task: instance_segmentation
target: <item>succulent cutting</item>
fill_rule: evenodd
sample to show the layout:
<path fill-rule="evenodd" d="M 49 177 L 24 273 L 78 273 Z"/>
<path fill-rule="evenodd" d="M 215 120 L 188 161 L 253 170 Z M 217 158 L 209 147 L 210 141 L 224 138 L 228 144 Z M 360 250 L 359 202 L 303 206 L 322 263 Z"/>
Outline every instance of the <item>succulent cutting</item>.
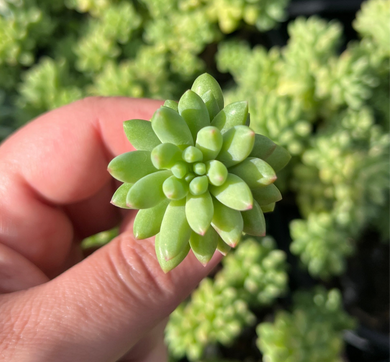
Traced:
<path fill-rule="evenodd" d="M 139 210 L 134 222 L 134 235 L 138 240 L 155 236 L 156 254 L 162 269 L 166 272 L 176 267 L 187 255 L 190 249 L 202 264 L 207 264 L 216 250 L 224 254 L 239 242 L 243 233 L 255 236 L 265 236 L 264 212 L 271 212 L 282 197 L 275 184 L 276 173 L 288 163 L 290 156 L 286 150 L 263 135 L 257 134 L 251 129 L 247 101 L 234 102 L 224 107 L 224 98 L 218 82 L 206 72 L 197 78 L 190 89 L 184 93 L 178 102 L 168 100 L 155 112 L 150 121 L 135 119 L 124 122 L 124 132 L 136 151 L 121 154 L 112 160 L 108 166 L 108 170 L 112 176 L 123 183 L 113 195 L 111 202 L 118 207 Z"/>

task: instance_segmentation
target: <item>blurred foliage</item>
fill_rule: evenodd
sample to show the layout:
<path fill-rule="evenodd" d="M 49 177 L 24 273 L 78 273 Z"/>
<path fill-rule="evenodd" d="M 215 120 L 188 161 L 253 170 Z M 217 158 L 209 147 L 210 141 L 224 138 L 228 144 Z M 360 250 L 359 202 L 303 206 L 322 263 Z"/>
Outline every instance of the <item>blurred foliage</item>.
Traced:
<path fill-rule="evenodd" d="M 170 351 L 174 357 L 180 358 L 186 356 L 189 360 L 196 361 L 203 356 L 205 347 L 218 342 L 225 345 L 231 345 L 236 337 L 242 332 L 243 328 L 255 322 L 255 317 L 250 311 L 244 300 L 240 298 L 238 291 L 234 287 L 218 286 L 210 279 L 206 278 L 200 284 L 197 290 L 193 292 L 191 301 L 178 307 L 172 314 L 166 329 L 166 341 Z"/>
<path fill-rule="evenodd" d="M 280 310 L 276 315 L 273 323 L 267 322 L 259 324 L 257 328 L 258 338 L 257 343 L 264 356 L 264 361 L 271 362 L 340 362 L 344 360 L 339 356 L 342 349 L 342 330 L 354 328 L 354 322 L 342 309 L 342 301 L 340 292 L 336 288 L 328 291 L 322 288 L 308 292 L 296 292 L 292 313 Z"/>
<path fill-rule="evenodd" d="M 276 242 L 270 237 L 264 237 L 259 241 L 253 239 L 248 239 L 241 243 L 235 252 L 228 255 L 222 260 L 223 270 L 216 275 L 215 279 L 218 286 L 234 287 L 237 291 L 239 296 L 252 307 L 267 305 L 272 304 L 273 301 L 285 293 L 287 286 L 288 278 L 286 260 L 286 256 L 283 251 L 276 249 Z"/>
<path fill-rule="evenodd" d="M 112 240 L 113 238 L 117 236 L 119 232 L 118 228 L 113 228 L 113 229 L 101 232 L 84 239 L 81 245 L 83 249 L 92 249 L 100 247 L 106 244 Z"/>
<path fill-rule="evenodd" d="M 171 353 L 175 357 L 180 358 L 186 355 L 189 360 L 196 361 L 204 355 L 206 346 L 217 343 L 229 346 L 245 327 L 252 325 L 255 321 L 255 316 L 250 312 L 250 307 L 268 305 L 285 292 L 287 287 L 287 278 L 285 258 L 284 252 L 276 249 L 276 242 L 270 237 L 265 237 L 259 240 L 251 238 L 241 242 L 237 248 L 223 260 L 223 269 L 215 276 L 214 280 L 208 279 L 203 280 L 197 290 L 193 293 L 190 301 L 181 305 L 172 315 L 166 329 L 166 340 Z"/>
<path fill-rule="evenodd" d="M 39 114 L 89 95 L 148 97 L 176 100 L 201 72 L 208 71 L 222 81 L 227 102 L 248 100 L 253 130 L 267 136 L 288 149 L 293 156 L 289 165 L 278 177 L 277 183 L 290 203 L 298 210 L 290 226 L 291 241 L 290 251 L 300 259 L 302 268 L 322 284 L 345 272 L 347 260 L 359 246 L 359 239 L 368 231 L 387 243 L 389 239 L 389 219 L 390 41 L 390 0 L 371 0 L 364 2 L 353 24 L 359 38 L 345 45 L 341 22 L 322 20 L 317 16 L 289 21 L 287 28 L 289 39 L 286 46 L 268 49 L 265 33 L 287 19 L 288 0 L 103 0 L 0 0 L 0 140 Z M 246 240 L 227 256 L 215 277 L 204 281 L 194 295 L 174 312 L 167 328 L 167 340 L 173 360 L 186 355 L 190 360 L 223 361 L 220 345 L 233 346 L 241 334 L 262 321 L 261 311 L 273 311 L 281 308 L 280 298 L 288 294 L 289 265 L 278 241 L 268 238 Z M 278 311 L 273 324 L 261 323 L 258 331 L 261 336 L 259 346 L 267 361 L 339 361 L 342 348 L 341 329 L 353 327 L 342 311 L 339 291 L 318 290 L 297 296 L 292 312 Z M 105 244 L 117 234 L 115 229 L 84 240 L 83 247 L 91 248 Z M 278 343 L 286 344 L 283 350 L 278 349 Z"/>

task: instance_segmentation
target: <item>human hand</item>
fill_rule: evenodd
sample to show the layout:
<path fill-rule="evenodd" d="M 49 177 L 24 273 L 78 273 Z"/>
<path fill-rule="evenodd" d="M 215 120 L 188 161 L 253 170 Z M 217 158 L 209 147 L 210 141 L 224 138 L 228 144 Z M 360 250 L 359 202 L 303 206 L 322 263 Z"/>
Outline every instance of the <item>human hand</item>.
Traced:
<path fill-rule="evenodd" d="M 155 255 L 153 239 L 134 240 L 132 230 L 132 223 L 136 212 L 120 210 L 108 203 L 117 185 L 107 171 L 107 165 L 114 156 L 132 150 L 123 132 L 123 121 L 134 118 L 149 119 L 162 102 L 142 99 L 114 98 L 87 98 L 43 115 L 20 130 L 3 143 L 0 150 L 0 360 L 12 362 L 78 361 L 105 362 L 111 361 L 156 362 L 164 361 L 166 356 L 163 340 L 164 320 L 221 259 L 216 254 L 207 267 L 203 267 L 191 253 L 182 264 L 168 274 L 162 272 Z M 121 222 L 121 234 L 108 244 L 84 259 L 80 243 L 85 237 L 113 227 Z"/>

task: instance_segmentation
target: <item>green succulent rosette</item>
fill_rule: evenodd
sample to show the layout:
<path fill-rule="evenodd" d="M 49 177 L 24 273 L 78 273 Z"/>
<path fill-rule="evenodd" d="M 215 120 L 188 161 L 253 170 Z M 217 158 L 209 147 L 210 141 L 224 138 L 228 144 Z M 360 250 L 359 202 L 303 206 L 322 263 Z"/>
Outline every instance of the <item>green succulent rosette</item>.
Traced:
<path fill-rule="evenodd" d="M 108 170 L 112 176 L 123 183 L 113 195 L 111 203 L 119 207 L 139 210 L 134 222 L 134 235 L 138 240 L 156 236 L 156 254 L 162 268 L 166 273 L 181 263 L 191 249 L 201 263 L 207 264 L 216 250 L 226 255 L 228 248 L 237 246 L 243 233 L 255 236 L 265 236 L 264 212 L 272 211 L 275 205 L 282 197 L 274 183 L 277 172 L 289 162 L 290 156 L 288 152 L 266 137 L 255 133 L 249 126 L 248 104 L 244 101 L 232 103 L 224 107 L 224 98 L 218 82 L 208 74 L 203 74 L 196 79 L 191 89 L 184 93 L 178 102 L 168 100 L 154 114 L 150 121 L 135 119 L 124 122 L 124 132 L 137 151 L 120 154 L 109 163 Z"/>

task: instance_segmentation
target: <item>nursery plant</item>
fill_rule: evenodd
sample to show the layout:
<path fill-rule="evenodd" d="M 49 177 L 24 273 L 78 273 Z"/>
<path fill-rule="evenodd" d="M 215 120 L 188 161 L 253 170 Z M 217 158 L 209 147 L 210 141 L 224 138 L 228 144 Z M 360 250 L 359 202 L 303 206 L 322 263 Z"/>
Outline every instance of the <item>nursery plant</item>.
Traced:
<path fill-rule="evenodd" d="M 225 256 L 229 247 L 235 247 L 241 239 L 242 234 L 257 236 L 265 236 L 265 225 L 264 212 L 273 211 L 276 202 L 282 198 L 278 188 L 273 184 L 276 179 L 276 172 L 282 169 L 290 160 L 289 153 L 266 137 L 251 130 L 247 102 L 243 101 L 231 103 L 225 107 L 222 91 L 216 80 L 206 72 L 195 80 L 190 90 L 186 91 L 178 102 L 168 100 L 154 114 L 150 121 L 134 119 L 124 122 L 124 128 L 127 138 L 137 150 L 117 156 L 109 163 L 108 170 L 112 176 L 123 183 L 116 191 L 111 202 L 117 206 L 130 209 L 140 209 L 134 221 L 134 235 L 137 240 L 155 236 L 155 245 L 157 257 L 162 269 L 167 272 L 182 262 L 190 249 L 202 264 L 207 264 L 217 249 Z"/>
<path fill-rule="evenodd" d="M 187 252 L 194 252 L 202 264 L 207 262 L 216 248 L 226 254 L 221 264 L 172 315 L 166 330 L 166 342 L 172 361 L 223 361 L 308 362 L 317 361 L 382 362 L 389 358 L 388 334 L 389 292 L 389 172 L 390 2 L 385 0 L 334 2 L 326 8 L 326 2 L 277 0 L 63 0 L 8 0 L 0 2 L 0 139 L 39 114 L 88 95 L 147 97 L 167 100 L 150 120 L 130 120 L 124 123 L 124 131 L 137 151 L 115 158 L 109 165 L 110 172 L 123 183 L 111 201 L 118 206 L 140 209 L 134 227 L 136 239 L 156 235 L 157 255 L 164 271 L 176 266 Z M 260 144 L 291 155 L 291 159 L 283 169 L 263 154 L 256 153 Z M 83 246 L 93 249 L 111 240 L 117 233 L 116 228 L 84 240 Z M 227 144 L 236 137 L 248 139 L 238 164 L 230 164 L 230 155 L 236 154 Z M 234 225 L 235 236 L 228 235 L 217 225 L 223 211 L 233 215 L 225 225 Z M 271 206 L 281 195 L 266 203 L 257 192 L 279 189 L 284 198 Z M 239 185 L 240 193 L 231 197 L 220 191 L 230 184 Z M 143 198 L 142 190 L 148 181 L 162 186 Z M 167 233 L 174 216 L 183 229 L 175 235 Z M 262 188 L 252 176 L 261 163 Z M 193 209 L 203 207 L 205 219 L 196 218 Z M 144 156 L 145 168 L 135 167 Z M 171 126 L 171 121 L 180 124 L 180 132 Z M 317 14 L 309 9 L 323 9 Z M 211 151 L 204 144 L 216 146 Z"/>

